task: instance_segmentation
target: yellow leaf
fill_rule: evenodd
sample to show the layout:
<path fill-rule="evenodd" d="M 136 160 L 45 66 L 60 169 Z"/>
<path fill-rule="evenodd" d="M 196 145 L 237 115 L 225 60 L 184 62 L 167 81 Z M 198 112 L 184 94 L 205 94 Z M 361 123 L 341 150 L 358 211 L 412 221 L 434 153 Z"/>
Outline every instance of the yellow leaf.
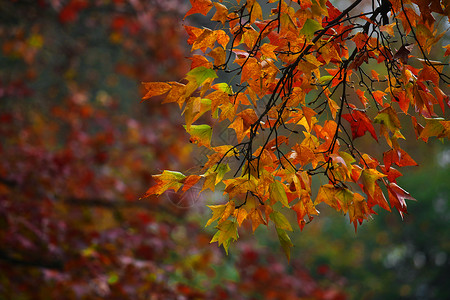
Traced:
<path fill-rule="evenodd" d="M 397 23 L 393 22 L 392 23 L 387 25 L 381 26 L 380 27 L 380 31 L 382 31 L 387 33 L 392 36 L 394 36 L 394 26 L 396 26 L 396 24 Z"/>
<path fill-rule="evenodd" d="M 316 198 L 315 203 L 316 205 L 322 202 L 324 202 L 334 209 L 339 210 L 339 206 L 335 196 L 338 191 L 339 190 L 332 185 L 330 184 L 325 184 L 320 187 L 319 190 L 318 194 Z"/>
<path fill-rule="evenodd" d="M 244 207 L 240 207 L 240 208 L 235 210 L 234 213 L 239 226 L 241 226 L 242 222 L 247 218 L 248 214 L 248 213 Z"/>
<path fill-rule="evenodd" d="M 149 195 L 154 195 L 158 196 L 165 192 L 165 191 L 169 189 L 174 189 L 172 190 L 177 191 L 183 184 L 183 182 L 186 177 L 185 175 L 179 172 L 174 171 L 164 170 L 162 174 L 154 175 L 151 177 L 156 181 L 156 185 L 150 187 L 141 199 L 144 198 L 151 196 Z"/>
<path fill-rule="evenodd" d="M 266 56 L 275 60 L 277 60 L 276 53 L 275 55 L 274 50 L 278 48 L 278 46 L 272 44 L 266 43 L 261 46 L 261 50 L 262 54 Z"/>
<path fill-rule="evenodd" d="M 375 185 L 377 180 L 387 176 L 383 174 L 374 169 L 364 169 L 362 172 L 359 180 L 363 186 L 366 193 L 372 197 L 374 196 L 375 190 Z"/>
<path fill-rule="evenodd" d="M 224 204 L 220 205 L 207 205 L 212 211 L 213 215 L 207 222 L 205 226 L 206 227 L 213 223 L 216 219 L 217 220 L 222 217 L 226 209 L 227 205 L 228 204 Z"/>
<path fill-rule="evenodd" d="M 215 2 L 214 5 L 216 9 L 216 13 L 213 16 L 211 20 L 212 21 L 220 21 L 224 26 L 227 19 L 228 11 L 227 7 L 219 3 Z"/>
<path fill-rule="evenodd" d="M 184 126 L 186 130 L 191 136 L 190 140 L 191 142 L 196 144 L 199 146 L 204 146 L 210 148 L 210 144 L 212 135 L 212 129 L 209 125 L 203 124 L 201 125 L 191 125 L 189 129 L 185 126 Z"/>

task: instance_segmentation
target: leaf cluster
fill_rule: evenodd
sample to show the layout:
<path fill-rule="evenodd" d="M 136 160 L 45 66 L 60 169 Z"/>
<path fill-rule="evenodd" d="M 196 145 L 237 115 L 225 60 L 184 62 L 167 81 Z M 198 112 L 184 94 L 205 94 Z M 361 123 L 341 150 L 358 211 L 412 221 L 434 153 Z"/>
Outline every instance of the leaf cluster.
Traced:
<path fill-rule="evenodd" d="M 432 48 L 436 48 L 446 32 L 440 27 L 441 20 L 449 17 L 450 7 L 445 1 L 399 0 L 373 2 L 369 12 L 362 12 L 362 0 L 356 0 L 341 12 L 330 1 L 320 0 L 292 1 L 267 1 L 271 11 L 266 17 L 259 1 L 214 2 L 209 0 L 191 0 L 192 8 L 187 14 L 215 12 L 211 20 L 218 23 L 216 29 L 185 26 L 193 52 L 191 69 L 181 83 L 154 82 L 145 99 L 167 93 L 164 102 L 176 102 L 185 114 L 186 128 L 192 142 L 209 149 L 211 153 L 203 167 L 205 173 L 159 182 L 145 195 L 157 194 L 168 186 L 178 190 L 195 175 L 203 189 L 212 189 L 222 182 L 227 203 L 211 207 L 214 216 L 207 222 L 219 221 L 214 239 L 228 251 L 229 241 L 237 239 L 239 226 L 248 221 L 254 230 L 260 225 L 274 224 L 287 257 L 292 244 L 286 232 L 292 230 L 286 210 L 294 210 L 301 229 L 318 214 L 317 206 L 322 202 L 347 215 L 355 227 L 375 214 L 374 206 L 390 211 L 393 206 L 402 216 L 407 213 L 406 199 L 415 199 L 395 181 L 401 174 L 398 168 L 417 164 L 402 147 L 404 120 L 410 120 L 418 139 L 426 141 L 432 137 L 449 139 L 450 123 L 444 116 L 450 104 L 449 96 L 443 90 L 450 82 L 445 63 L 429 59 Z M 213 139 L 213 127 L 224 123 L 236 136 L 236 143 L 220 144 Z M 210 112 L 214 125 L 193 125 L 205 112 Z M 312 189 L 313 178 L 319 175 L 323 179 L 317 192 Z M 226 82 L 220 82 L 219 72 L 230 73 L 234 78 Z M 357 143 L 367 132 L 371 138 L 365 146 Z M 441 51 L 447 57 L 450 53 L 446 45 Z M 372 149 L 384 149 L 379 153 Z"/>

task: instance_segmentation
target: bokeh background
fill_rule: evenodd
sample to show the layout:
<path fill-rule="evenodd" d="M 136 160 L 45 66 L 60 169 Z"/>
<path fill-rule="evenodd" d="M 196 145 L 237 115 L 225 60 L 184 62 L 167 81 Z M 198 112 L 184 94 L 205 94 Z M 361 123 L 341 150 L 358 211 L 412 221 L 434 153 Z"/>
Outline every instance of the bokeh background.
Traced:
<path fill-rule="evenodd" d="M 139 103 L 143 93 L 141 81 L 179 81 L 190 67 L 189 50 L 183 25 L 200 24 L 205 20 L 196 15 L 183 22 L 183 16 L 190 6 L 187 0 L 0 0 L 0 299 L 343 299 L 450 299 L 450 247 L 450 146 L 438 139 L 425 144 L 417 142 L 411 128 L 404 128 L 407 139 L 402 145 L 421 166 L 407 169 L 398 182 L 418 200 L 408 202 L 409 213 L 403 221 L 397 212 L 383 212 L 354 231 L 347 217 L 319 206 L 320 214 L 301 232 L 297 229 L 291 236 L 295 246 L 289 264 L 280 249 L 274 228 L 258 228 L 254 236 L 249 228 L 240 231 L 241 239 L 232 245 L 228 256 L 214 244 L 209 244 L 214 228 L 203 228 L 211 212 L 205 205 L 220 202 L 221 195 L 192 193 L 183 197 L 171 192 L 159 198 L 138 199 L 152 183 L 151 175 L 164 170 L 194 170 L 203 153 L 192 147 L 181 125 L 183 120 L 176 105 L 160 104 L 160 99 Z M 433 55 L 440 56 L 438 48 Z"/>

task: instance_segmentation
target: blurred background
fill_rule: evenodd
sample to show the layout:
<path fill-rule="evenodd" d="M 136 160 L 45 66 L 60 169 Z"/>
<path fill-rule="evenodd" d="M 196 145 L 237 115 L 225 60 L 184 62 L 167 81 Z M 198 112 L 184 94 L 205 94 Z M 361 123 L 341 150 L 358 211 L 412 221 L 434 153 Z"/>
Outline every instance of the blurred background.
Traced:
<path fill-rule="evenodd" d="M 409 214 L 403 221 L 397 212 L 383 212 L 358 228 L 357 235 L 347 217 L 320 206 L 321 214 L 302 231 L 296 230 L 291 236 L 294 246 L 289 264 L 280 248 L 274 228 L 259 228 L 253 236 L 250 227 L 240 231 L 241 239 L 232 245 L 228 256 L 214 244 L 209 244 L 214 228 L 203 228 L 211 212 L 206 206 L 219 200 L 217 195 L 198 196 L 194 193 L 183 197 L 173 193 L 145 200 L 137 200 L 152 183 L 151 175 L 166 170 L 190 170 L 200 153 L 192 148 L 181 125 L 183 120 L 176 105 L 161 105 L 159 99 L 141 103 L 143 81 L 179 81 L 190 67 L 189 50 L 183 25 L 200 23 L 196 16 L 182 22 L 183 16 L 190 6 L 187 0 L 0 0 L 0 299 L 449 299 L 450 247 L 450 146 L 440 141 L 418 144 L 412 130 L 402 145 L 421 166 L 405 170 L 398 183 L 416 198 L 418 202 L 408 201 Z"/>

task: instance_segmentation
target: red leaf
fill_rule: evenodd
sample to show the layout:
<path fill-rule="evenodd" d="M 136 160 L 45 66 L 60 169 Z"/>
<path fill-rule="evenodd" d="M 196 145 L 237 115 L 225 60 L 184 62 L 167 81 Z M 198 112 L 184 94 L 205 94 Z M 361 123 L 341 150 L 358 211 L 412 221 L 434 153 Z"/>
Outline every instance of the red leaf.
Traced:
<path fill-rule="evenodd" d="M 409 193 L 396 184 L 395 183 L 391 183 L 388 185 L 388 189 L 389 199 L 391 203 L 399 212 L 402 218 L 403 218 L 403 213 L 407 213 L 407 207 L 405 199 L 413 200 L 417 200 L 416 199 L 412 197 Z"/>
<path fill-rule="evenodd" d="M 416 166 L 418 165 L 404 150 L 400 149 L 396 150 L 395 148 L 383 153 L 383 160 L 386 167 L 386 168 L 390 168 L 391 164 L 395 164 L 400 167 L 409 166 Z"/>
<path fill-rule="evenodd" d="M 357 139 L 356 138 L 364 135 L 366 131 L 369 131 L 373 138 L 377 141 L 378 141 L 375 131 L 371 121 L 364 112 L 356 110 L 353 110 L 351 114 L 344 114 L 342 117 L 347 120 L 350 124 L 351 125 L 352 135 L 353 139 Z"/>

